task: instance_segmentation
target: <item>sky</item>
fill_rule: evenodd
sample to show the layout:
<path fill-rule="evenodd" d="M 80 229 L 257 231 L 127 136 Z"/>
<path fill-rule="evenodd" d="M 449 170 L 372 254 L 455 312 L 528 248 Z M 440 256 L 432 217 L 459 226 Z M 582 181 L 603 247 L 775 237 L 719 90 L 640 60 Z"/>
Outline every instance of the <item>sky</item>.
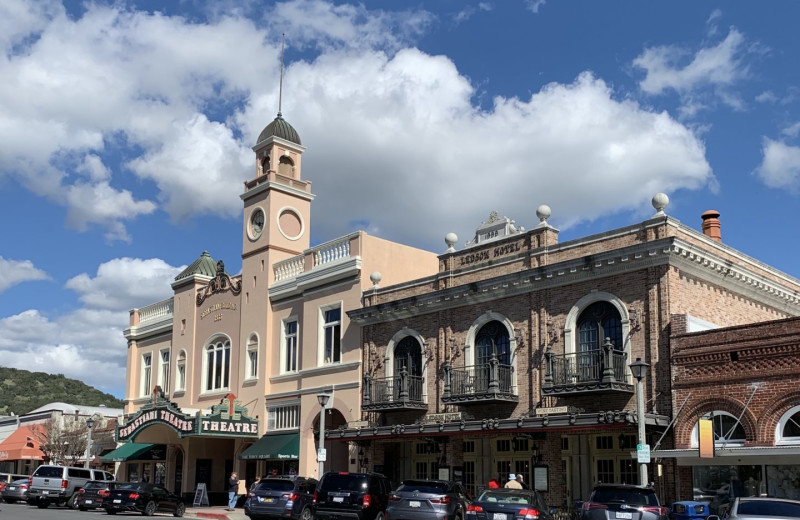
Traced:
<path fill-rule="evenodd" d="M 311 245 L 315 245 L 357 230 L 438 253 L 445 252 L 444 235 L 455 232 L 460 250 L 493 210 L 529 230 L 538 224 L 535 208 L 547 203 L 561 242 L 640 222 L 655 214 L 650 201 L 657 192 L 669 194 L 667 214 L 699 230 L 703 211 L 719 210 L 723 243 L 795 277 L 799 277 L 796 213 L 800 191 L 800 3 L 788 1 L 493 0 L 344 1 L 294 0 L 283 2 L 209 0 L 129 1 L 3 0 L 0 4 L 0 286 L 0 365 L 66 375 L 123 398 L 127 347 L 123 334 L 130 310 L 170 298 L 172 279 L 206 250 L 232 274 L 241 272 L 242 182 L 255 176 L 254 140 L 279 111 L 298 132 L 304 146 L 303 177 L 312 182 Z M 282 41 L 284 46 L 282 97 L 280 86 Z"/>

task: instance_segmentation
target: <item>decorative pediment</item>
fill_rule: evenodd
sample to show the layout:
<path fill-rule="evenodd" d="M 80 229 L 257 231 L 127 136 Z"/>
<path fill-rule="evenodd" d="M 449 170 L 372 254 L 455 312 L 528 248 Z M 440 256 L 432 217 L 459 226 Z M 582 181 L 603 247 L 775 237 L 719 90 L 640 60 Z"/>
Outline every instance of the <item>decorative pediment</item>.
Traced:
<path fill-rule="evenodd" d="M 221 293 L 229 291 L 234 295 L 239 295 L 241 291 L 241 280 L 234 281 L 225 271 L 224 264 L 222 260 L 217 261 L 216 276 L 207 282 L 205 287 L 199 290 L 196 299 L 196 304 L 200 307 L 206 298 L 213 294 Z"/>

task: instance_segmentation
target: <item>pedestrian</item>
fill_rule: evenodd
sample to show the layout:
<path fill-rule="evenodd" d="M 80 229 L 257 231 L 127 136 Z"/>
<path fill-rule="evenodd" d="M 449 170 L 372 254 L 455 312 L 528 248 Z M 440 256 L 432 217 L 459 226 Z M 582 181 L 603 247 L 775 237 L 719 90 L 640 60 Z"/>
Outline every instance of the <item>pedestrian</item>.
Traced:
<path fill-rule="evenodd" d="M 229 486 L 228 490 L 229 498 L 227 511 L 234 511 L 236 503 L 239 484 L 239 480 L 238 476 L 236 472 L 232 472 L 229 481 Z"/>
<path fill-rule="evenodd" d="M 521 485 L 523 489 L 530 489 L 528 485 L 524 482 L 523 475 L 521 474 L 516 474 L 516 478 L 517 482 Z"/>
<path fill-rule="evenodd" d="M 522 485 L 516 480 L 516 476 L 514 473 L 510 473 L 508 477 L 510 479 L 506 483 L 504 487 L 506 488 L 515 489 L 522 489 Z"/>

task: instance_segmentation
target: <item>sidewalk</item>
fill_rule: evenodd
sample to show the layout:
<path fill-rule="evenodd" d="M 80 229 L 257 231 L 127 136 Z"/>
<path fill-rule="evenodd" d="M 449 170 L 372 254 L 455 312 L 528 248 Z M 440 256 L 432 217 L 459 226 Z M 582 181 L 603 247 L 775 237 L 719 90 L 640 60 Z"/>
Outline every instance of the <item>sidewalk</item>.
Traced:
<path fill-rule="evenodd" d="M 249 520 L 245 514 L 243 508 L 238 508 L 234 511 L 227 511 L 225 506 L 209 506 L 205 507 L 187 507 L 184 517 L 189 518 L 199 518 L 225 520 Z"/>

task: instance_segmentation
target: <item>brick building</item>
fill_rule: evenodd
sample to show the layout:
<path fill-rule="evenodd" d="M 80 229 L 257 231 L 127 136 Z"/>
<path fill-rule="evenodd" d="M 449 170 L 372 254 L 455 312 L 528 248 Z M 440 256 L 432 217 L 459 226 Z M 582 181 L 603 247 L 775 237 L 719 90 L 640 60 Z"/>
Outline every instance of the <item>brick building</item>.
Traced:
<path fill-rule="evenodd" d="M 791 318 L 689 333 L 683 315 L 672 318 L 672 405 L 675 412 L 674 449 L 657 451 L 653 455 L 674 458 L 677 462 L 677 485 L 681 496 L 709 502 L 715 511 L 732 496 L 766 494 L 773 496 L 800 499 L 800 318 Z M 702 418 L 712 419 L 715 449 L 713 458 L 700 458 L 698 451 L 698 421 Z"/>
<path fill-rule="evenodd" d="M 651 367 L 644 381 L 645 440 L 651 447 L 665 434 L 659 447 L 671 449 L 675 440 L 669 427 L 674 410 L 670 331 L 678 315 L 686 332 L 800 316 L 800 282 L 722 243 L 718 212 L 703 213 L 702 233 L 664 214 L 669 199 L 661 193 L 652 199 L 657 214 L 638 224 L 559 244 L 557 230 L 547 223 L 551 209 L 541 205 L 537 211 L 539 222 L 529 232 L 495 213 L 477 228 L 475 237 L 458 252 L 453 233 L 444 238 L 450 249 L 439 257 L 438 274 L 394 286 L 374 287 L 364 293 L 364 308 L 348 312 L 352 322 L 362 325 L 363 359 L 362 418 L 328 434 L 358 449 L 358 466 L 384 472 L 393 480 L 411 477 L 456 477 L 473 490 L 494 477 L 505 479 L 509 473 L 520 474 L 543 490 L 551 506 L 567 506 L 587 496 L 595 481 L 639 482 L 635 453 L 638 430 L 634 380 L 628 366 L 639 357 Z M 665 502 L 679 497 L 674 458 L 661 458 L 649 465 L 649 475 Z"/>

